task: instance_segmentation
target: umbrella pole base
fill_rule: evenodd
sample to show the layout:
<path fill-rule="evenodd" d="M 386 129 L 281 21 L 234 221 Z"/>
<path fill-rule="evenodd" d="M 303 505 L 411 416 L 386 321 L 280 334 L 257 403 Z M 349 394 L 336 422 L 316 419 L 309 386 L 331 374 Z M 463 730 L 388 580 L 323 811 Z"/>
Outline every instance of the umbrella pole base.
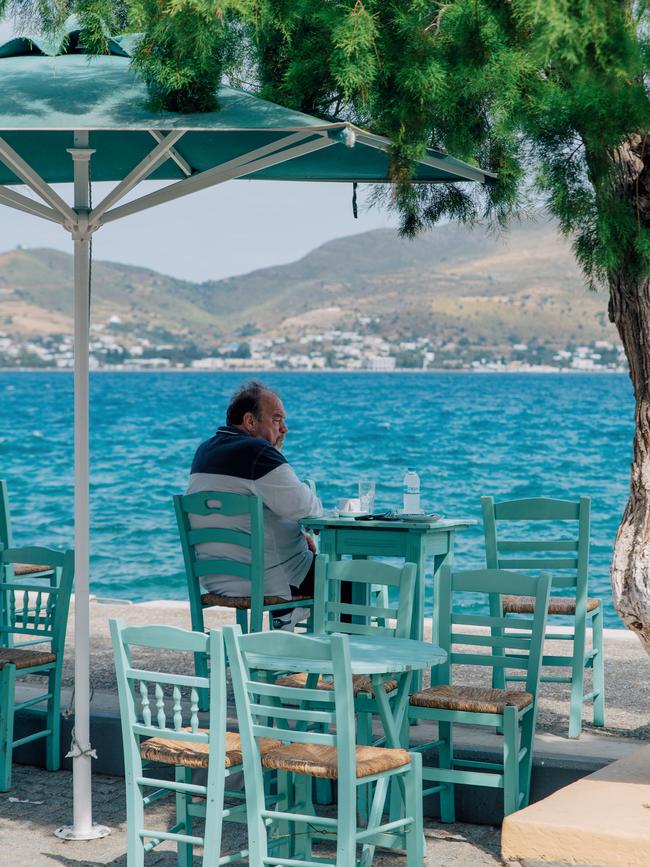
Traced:
<path fill-rule="evenodd" d="M 105 826 L 93 822 L 91 829 L 80 832 L 76 831 L 73 826 L 62 826 L 54 831 L 55 836 L 68 841 L 87 841 L 102 838 L 111 834 L 111 829 Z"/>

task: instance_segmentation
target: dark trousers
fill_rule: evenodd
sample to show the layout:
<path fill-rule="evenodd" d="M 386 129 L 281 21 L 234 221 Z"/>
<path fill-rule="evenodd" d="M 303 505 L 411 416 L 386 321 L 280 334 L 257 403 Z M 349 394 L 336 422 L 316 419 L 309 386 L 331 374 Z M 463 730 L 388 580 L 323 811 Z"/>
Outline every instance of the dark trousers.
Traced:
<path fill-rule="evenodd" d="M 299 596 L 306 596 L 313 597 L 314 592 L 315 570 L 315 557 L 314 555 L 307 573 L 304 578 L 298 586 L 290 585 L 293 599 Z M 347 581 L 341 583 L 341 603 L 348 604 L 352 602 L 352 583 Z M 274 617 L 282 617 L 289 614 L 292 609 L 279 609 L 274 612 Z M 350 615 L 341 615 L 341 622 L 351 622 Z"/>

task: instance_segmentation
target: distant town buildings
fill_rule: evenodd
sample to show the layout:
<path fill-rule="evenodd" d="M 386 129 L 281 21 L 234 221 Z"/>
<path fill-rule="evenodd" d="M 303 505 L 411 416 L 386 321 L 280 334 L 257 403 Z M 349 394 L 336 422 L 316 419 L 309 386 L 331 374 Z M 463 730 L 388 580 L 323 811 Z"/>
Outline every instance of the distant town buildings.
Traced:
<path fill-rule="evenodd" d="M 550 342 L 513 340 L 508 346 L 490 346 L 485 343 L 473 344 L 466 339 L 443 340 L 420 336 L 407 339 L 390 333 L 378 317 L 360 316 L 345 329 L 311 329 L 304 333 L 283 333 L 227 338 L 209 349 L 182 341 L 175 335 L 165 334 L 163 340 L 153 334 L 139 335 L 125 327 L 118 316 L 113 315 L 104 323 L 91 325 L 91 369 L 186 369 L 200 371 L 236 370 L 322 370 L 326 369 L 388 371 L 399 369 L 423 370 L 516 371 L 622 371 L 627 369 L 622 346 L 601 339 L 584 345 L 557 346 Z M 0 366 L 6 368 L 45 368 L 68 369 L 73 367 L 73 338 L 69 334 L 21 339 L 0 331 Z"/>

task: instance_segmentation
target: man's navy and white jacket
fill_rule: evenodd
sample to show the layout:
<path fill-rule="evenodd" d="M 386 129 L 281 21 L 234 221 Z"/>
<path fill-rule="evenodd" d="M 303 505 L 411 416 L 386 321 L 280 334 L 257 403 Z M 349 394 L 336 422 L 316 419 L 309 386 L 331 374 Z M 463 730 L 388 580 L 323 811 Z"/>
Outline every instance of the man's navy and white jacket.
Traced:
<path fill-rule="evenodd" d="M 219 428 L 214 436 L 200 445 L 193 460 L 187 493 L 206 491 L 232 492 L 259 496 L 264 503 L 265 567 L 265 594 L 291 599 L 290 585 L 299 586 L 309 570 L 313 557 L 301 530 L 299 520 L 310 515 L 322 515 L 321 503 L 308 486 L 300 481 L 281 452 L 264 439 L 247 435 L 234 425 Z M 205 589 L 226 596 L 250 596 L 250 582 L 237 576 L 215 575 L 202 578 Z M 221 558 L 244 562 L 250 553 L 239 546 L 223 543 L 207 543 L 196 547 L 199 558 Z M 192 515 L 190 520 L 193 527 L 216 526 L 250 530 L 249 516 L 204 516 Z"/>

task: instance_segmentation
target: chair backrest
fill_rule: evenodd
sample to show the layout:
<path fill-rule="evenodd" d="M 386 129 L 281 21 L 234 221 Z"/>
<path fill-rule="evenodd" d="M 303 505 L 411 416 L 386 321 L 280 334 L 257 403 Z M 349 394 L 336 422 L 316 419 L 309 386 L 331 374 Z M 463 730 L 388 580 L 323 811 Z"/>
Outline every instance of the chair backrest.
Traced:
<path fill-rule="evenodd" d="M 0 646 L 14 643 L 15 646 L 48 643 L 53 653 L 61 654 L 65 643 L 70 598 L 74 579 L 74 552 L 70 550 L 63 552 L 41 547 L 9 548 L 0 551 Z M 50 568 L 41 576 L 36 572 L 23 577 L 14 575 L 12 569 L 6 567 L 17 563 L 27 563 Z"/>
<path fill-rule="evenodd" d="M 317 555 L 315 567 L 314 615 L 314 633 L 343 633 L 361 635 L 369 634 L 403 638 L 409 638 L 413 611 L 416 568 L 415 564 L 407 563 L 400 567 L 368 559 L 337 561 L 330 561 L 328 555 Z M 366 585 L 368 604 L 354 604 L 341 602 L 341 582 L 351 582 Z M 375 592 L 384 588 L 390 591 L 386 594 Z M 354 622 L 346 622 L 341 619 L 345 615 Z M 395 626 L 388 625 L 389 618 L 395 620 Z M 390 590 L 395 603 L 391 602 Z"/>
<path fill-rule="evenodd" d="M 285 742 L 337 747 L 339 786 L 354 787 L 356 776 L 355 719 L 349 646 L 346 635 L 306 636 L 279 631 L 242 635 L 240 626 L 223 627 L 224 638 L 232 676 L 248 789 L 253 779 L 257 791 L 263 791 L 258 737 L 273 738 Z M 306 671 L 310 671 L 306 688 L 284 686 L 276 682 L 267 672 Z M 319 674 L 333 679 L 333 690 L 315 689 Z"/>
<path fill-rule="evenodd" d="M 141 776 L 142 762 L 139 739 L 153 737 L 208 745 L 210 759 L 209 768 L 224 768 L 226 720 L 226 690 L 223 640 L 220 631 L 212 630 L 208 635 L 170 626 L 129 626 L 122 621 L 110 619 L 110 628 L 116 671 L 123 739 L 126 774 Z M 179 668 L 193 668 L 193 653 L 210 653 L 211 661 L 209 677 L 178 673 Z M 149 665 L 133 663 L 133 648 L 161 651 L 155 655 L 157 669 L 153 670 Z M 201 725 L 199 717 L 199 691 L 210 689 L 210 723 Z"/>
<path fill-rule="evenodd" d="M 195 613 L 202 620 L 201 593 L 200 585 L 202 576 L 221 574 L 251 580 L 252 595 L 258 594 L 260 606 L 263 600 L 264 568 L 264 539 L 263 506 L 261 498 L 250 495 L 215 491 L 173 496 L 184 560 L 194 627 L 197 628 Z M 223 524 L 215 527 L 212 522 Z M 215 545 L 219 553 L 214 555 Z"/>
<path fill-rule="evenodd" d="M 495 503 L 493 497 L 482 497 L 487 567 L 492 568 L 527 571 L 543 570 L 552 572 L 552 587 L 575 588 L 578 599 L 587 594 L 590 522 L 590 497 L 583 496 L 577 501 L 546 498 L 535 498 L 506 501 Z M 507 537 L 500 536 L 498 526 L 502 521 L 507 529 Z"/>
<path fill-rule="evenodd" d="M 447 566 L 442 566 L 439 577 L 438 642 L 448 655 L 440 670 L 440 683 L 450 683 L 452 665 L 467 665 L 526 672 L 525 690 L 535 694 L 538 687 L 551 578 L 549 573 L 543 572 L 538 575 L 517 574 L 509 571 L 492 569 L 454 572 Z M 494 599 L 502 595 L 526 596 L 535 598 L 534 615 L 500 616 L 495 614 Z"/>
<path fill-rule="evenodd" d="M 0 479 L 0 548 L 3 547 L 9 548 L 13 546 L 10 517 L 7 485 L 5 480 Z"/>

